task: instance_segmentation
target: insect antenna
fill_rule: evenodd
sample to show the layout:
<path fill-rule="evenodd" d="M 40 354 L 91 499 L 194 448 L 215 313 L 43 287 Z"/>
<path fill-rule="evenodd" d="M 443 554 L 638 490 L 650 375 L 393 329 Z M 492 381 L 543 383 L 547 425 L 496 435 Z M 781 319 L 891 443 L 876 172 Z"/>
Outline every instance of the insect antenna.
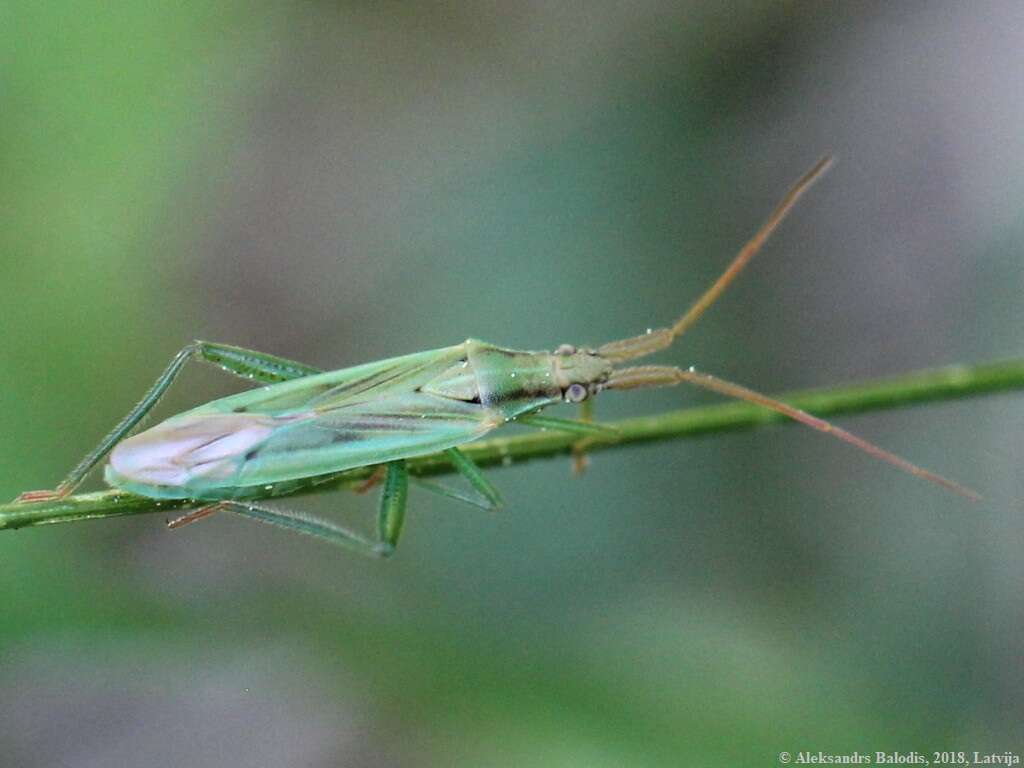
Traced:
<path fill-rule="evenodd" d="M 667 386 L 671 386 L 684 382 L 733 398 L 759 405 L 784 415 L 800 423 L 839 439 L 872 456 L 910 474 L 938 485 L 947 490 L 973 501 L 979 501 L 983 498 L 979 493 L 956 482 L 918 466 L 897 455 L 824 420 L 785 403 L 741 386 L 693 369 L 686 370 L 668 366 L 638 366 L 615 370 L 603 387 L 607 389 L 628 389 Z"/>
<path fill-rule="evenodd" d="M 621 362 L 646 356 L 668 347 L 680 336 L 697 322 L 707 309 L 711 307 L 757 253 L 794 206 L 797 201 L 833 164 L 833 159 L 829 154 L 822 158 L 793 185 L 758 231 L 740 250 L 728 267 L 704 294 L 671 327 L 654 330 L 640 336 L 606 343 L 597 349 L 598 354 L 611 362 Z"/>

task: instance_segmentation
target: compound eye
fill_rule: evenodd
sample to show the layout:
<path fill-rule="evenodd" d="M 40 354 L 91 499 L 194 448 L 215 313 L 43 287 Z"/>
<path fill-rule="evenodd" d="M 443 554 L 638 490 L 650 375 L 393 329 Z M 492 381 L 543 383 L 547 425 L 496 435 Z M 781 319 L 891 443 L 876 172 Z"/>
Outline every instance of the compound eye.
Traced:
<path fill-rule="evenodd" d="M 562 344 L 556 348 L 554 354 L 563 356 L 567 356 L 576 353 L 576 347 L 570 344 Z"/>
<path fill-rule="evenodd" d="M 572 383 L 565 391 L 565 401 L 573 403 L 579 403 L 586 399 L 589 393 L 586 387 L 578 383 Z"/>

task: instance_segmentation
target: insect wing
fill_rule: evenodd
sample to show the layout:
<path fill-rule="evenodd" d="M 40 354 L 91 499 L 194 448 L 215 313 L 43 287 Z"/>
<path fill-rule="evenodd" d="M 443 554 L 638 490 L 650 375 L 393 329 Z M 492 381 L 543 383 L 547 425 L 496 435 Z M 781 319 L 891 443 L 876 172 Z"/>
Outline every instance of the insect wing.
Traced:
<path fill-rule="evenodd" d="M 418 389 L 455 366 L 466 365 L 466 343 L 455 346 L 393 358 L 249 390 L 214 401 L 174 417 L 148 431 L 124 441 L 119 461 L 133 473 L 125 478 L 113 472 L 115 485 L 133 490 L 152 485 L 150 492 L 170 497 L 233 498 L 242 487 L 293 480 L 447 448 L 483 434 L 501 421 L 490 409 L 477 403 L 422 392 Z M 263 436 L 232 453 L 226 419 L 243 431 L 250 422 L 267 427 Z M 170 481 L 155 469 L 164 470 L 167 463 L 178 473 Z M 129 459 L 147 464 L 141 473 Z M 216 449 L 217 457 L 205 456 Z"/>
<path fill-rule="evenodd" d="M 294 420 L 279 427 L 263 443 L 248 454 L 234 481 L 240 487 L 321 474 L 435 452 L 467 442 L 481 436 L 503 422 L 502 417 L 493 410 L 477 403 L 448 399 L 413 391 L 317 410 L 307 418 Z"/>
<path fill-rule="evenodd" d="M 247 391 L 219 399 L 192 410 L 188 414 L 225 413 L 255 413 L 279 417 L 367 402 L 391 393 L 411 392 L 465 358 L 465 343 L 460 345 L 402 356 L 309 376 Z"/>
<path fill-rule="evenodd" d="M 460 345 L 399 357 L 312 376 L 227 397 L 191 411 L 189 416 L 230 413 L 271 418 L 277 423 L 270 436 L 247 451 L 229 481 L 218 481 L 225 486 L 245 487 L 318 475 L 442 450 L 475 439 L 504 421 L 500 414 L 478 402 L 424 392 L 419 389 L 454 367 L 466 364 L 466 343 Z"/>

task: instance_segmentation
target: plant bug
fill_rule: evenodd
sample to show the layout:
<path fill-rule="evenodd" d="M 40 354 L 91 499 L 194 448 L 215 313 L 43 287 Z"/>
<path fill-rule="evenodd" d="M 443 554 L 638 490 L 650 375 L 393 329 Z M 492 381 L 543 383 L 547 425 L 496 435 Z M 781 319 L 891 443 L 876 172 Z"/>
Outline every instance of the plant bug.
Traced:
<path fill-rule="evenodd" d="M 429 488 L 491 510 L 502 505 L 498 491 L 459 447 L 511 421 L 588 436 L 608 436 L 609 429 L 586 419 L 570 420 L 540 415 L 542 409 L 561 402 L 586 404 L 602 391 L 670 386 L 687 383 L 768 408 L 841 440 L 904 471 L 971 499 L 980 498 L 974 491 L 920 467 L 826 421 L 741 386 L 698 371 L 662 365 L 619 366 L 670 347 L 712 305 L 758 251 L 803 194 L 830 166 L 832 158 L 824 157 L 800 178 L 719 278 L 674 325 L 592 348 L 561 345 L 552 352 L 517 351 L 471 339 L 456 345 L 328 372 L 268 354 L 199 340 L 181 350 L 135 408 L 70 473 L 54 491 L 26 491 L 16 500 L 25 503 L 67 496 L 109 452 L 104 480 L 111 486 L 155 499 L 194 500 L 196 510 L 169 524 L 174 528 L 223 509 L 377 555 L 389 556 L 397 545 L 404 519 L 409 479 L 405 459 L 443 450 L 474 491 L 469 496 L 429 482 Z M 378 466 L 371 483 L 383 482 L 376 541 L 325 520 L 265 506 L 254 500 L 310 487 L 323 478 L 350 468 Z M 128 436 L 193 358 L 265 386 L 222 398 L 170 418 L 134 436 Z"/>

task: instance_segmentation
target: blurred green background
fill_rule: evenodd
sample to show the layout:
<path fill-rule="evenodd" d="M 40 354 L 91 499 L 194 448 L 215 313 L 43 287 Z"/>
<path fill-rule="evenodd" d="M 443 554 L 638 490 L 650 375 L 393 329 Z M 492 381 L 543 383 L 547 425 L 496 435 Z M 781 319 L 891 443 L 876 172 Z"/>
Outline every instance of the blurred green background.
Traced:
<path fill-rule="evenodd" d="M 248 346 L 331 368 L 454 343 L 470 335 L 523 349 L 600 342 L 669 322 L 709 283 L 797 176 L 826 150 L 841 159 L 734 289 L 664 361 L 699 367 L 769 392 L 1021 354 L 1024 221 L 1024 6 L 1016 2 L 718 3 L 110 3 L 12 1 L 0 7 L 0 366 L 0 496 L 52 485 L 128 410 L 177 349 L 194 336 Z M 982 490 L 988 501 L 976 508 L 806 430 L 783 428 L 601 454 L 578 481 L 562 459 L 491 472 L 509 507 L 495 516 L 414 492 L 401 548 L 392 562 L 377 562 L 227 515 L 168 534 L 159 515 L 0 534 L 0 764 L 7 766 L 776 766 L 778 751 L 1024 749 L 1021 466 L 1024 399 L 1010 395 L 843 420 L 854 431 Z M 610 394 L 597 404 L 606 418 L 714 400 L 677 390 Z M 219 373 L 193 369 L 160 407 L 163 416 L 239 388 Z M 316 502 L 354 525 L 371 522 L 375 499 L 343 495 Z"/>

